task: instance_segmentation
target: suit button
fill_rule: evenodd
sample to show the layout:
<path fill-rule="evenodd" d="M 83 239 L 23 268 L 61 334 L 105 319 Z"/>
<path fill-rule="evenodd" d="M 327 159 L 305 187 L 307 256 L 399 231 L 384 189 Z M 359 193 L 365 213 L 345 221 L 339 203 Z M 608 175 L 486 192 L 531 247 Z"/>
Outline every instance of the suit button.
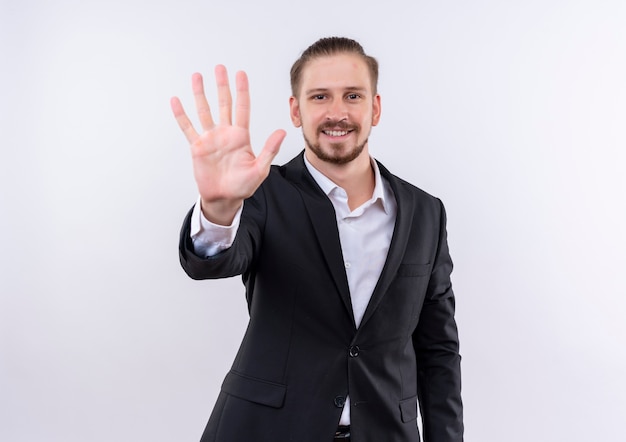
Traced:
<path fill-rule="evenodd" d="M 342 396 L 337 396 L 336 398 L 335 396 L 334 402 L 335 406 L 342 409 L 345 404 L 345 398 Z"/>
<path fill-rule="evenodd" d="M 360 349 L 358 345 L 353 345 L 355 346 L 351 346 L 349 350 L 349 356 L 355 358 L 353 357 L 357 357 L 359 355 Z"/>

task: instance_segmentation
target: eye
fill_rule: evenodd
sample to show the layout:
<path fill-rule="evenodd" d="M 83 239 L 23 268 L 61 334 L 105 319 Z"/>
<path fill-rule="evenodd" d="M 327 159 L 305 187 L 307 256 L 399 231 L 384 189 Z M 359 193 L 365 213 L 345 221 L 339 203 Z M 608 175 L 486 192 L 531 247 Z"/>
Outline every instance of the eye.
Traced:
<path fill-rule="evenodd" d="M 359 94 L 355 93 L 351 93 L 347 95 L 347 99 L 350 100 L 356 100 L 362 97 Z"/>
<path fill-rule="evenodd" d="M 318 94 L 311 96 L 312 101 L 313 100 L 318 100 L 316 101 L 322 100 L 326 98 L 326 96 L 322 94 Z"/>

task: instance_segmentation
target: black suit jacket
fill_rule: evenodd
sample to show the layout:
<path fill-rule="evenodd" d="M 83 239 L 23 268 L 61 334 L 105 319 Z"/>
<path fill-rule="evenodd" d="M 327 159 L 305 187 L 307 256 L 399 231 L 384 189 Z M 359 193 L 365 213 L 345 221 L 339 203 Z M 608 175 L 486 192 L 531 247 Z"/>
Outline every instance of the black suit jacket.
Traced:
<path fill-rule="evenodd" d="M 245 285 L 250 321 L 232 368 L 227 375 L 201 441 L 236 442 L 330 442 L 337 427 L 345 397 L 350 394 L 352 437 L 357 442 L 419 442 L 417 400 L 422 412 L 424 440 L 428 442 L 463 441 L 462 405 L 460 394 L 460 359 L 450 276 L 452 264 L 447 247 L 444 210 L 440 201 L 393 175 L 380 165 L 381 175 L 389 181 L 397 201 L 397 218 L 387 260 L 359 328 L 355 326 L 333 205 L 308 173 L 301 154 L 284 166 L 273 166 L 268 177 L 252 197 L 245 202 L 239 229 L 232 247 L 213 257 L 201 258 L 194 254 L 189 235 L 190 213 L 184 222 L 180 242 L 180 260 L 185 271 L 194 279 L 219 278 L 241 274 Z"/>

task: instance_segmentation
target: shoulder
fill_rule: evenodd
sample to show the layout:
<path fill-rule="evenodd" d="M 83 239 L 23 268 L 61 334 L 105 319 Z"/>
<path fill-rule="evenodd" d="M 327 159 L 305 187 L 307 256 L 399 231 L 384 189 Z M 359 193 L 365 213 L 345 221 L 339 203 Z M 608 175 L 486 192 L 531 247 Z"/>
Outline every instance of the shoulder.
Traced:
<path fill-rule="evenodd" d="M 271 165 L 269 174 L 250 199 L 250 205 L 254 205 L 264 210 L 268 207 L 286 206 L 285 207 L 298 206 L 303 194 L 314 192 L 313 187 L 307 178 L 306 169 L 301 155 L 299 155 L 284 165 Z"/>
<path fill-rule="evenodd" d="M 439 198 L 427 192 L 413 184 L 405 180 L 390 172 L 383 164 L 376 160 L 381 173 L 381 176 L 387 180 L 399 202 L 404 199 L 409 198 L 417 202 L 424 204 L 431 204 L 435 206 L 440 206 L 441 202 Z"/>

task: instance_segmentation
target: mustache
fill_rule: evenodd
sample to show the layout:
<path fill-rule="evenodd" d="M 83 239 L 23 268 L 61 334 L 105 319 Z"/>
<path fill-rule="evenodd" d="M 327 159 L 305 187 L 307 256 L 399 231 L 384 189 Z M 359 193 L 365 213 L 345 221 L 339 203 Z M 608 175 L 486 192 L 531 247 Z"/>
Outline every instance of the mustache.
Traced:
<path fill-rule="evenodd" d="M 329 130 L 345 130 L 347 131 L 356 130 L 360 129 L 358 125 L 352 124 L 342 120 L 332 121 L 327 121 L 323 123 L 318 126 L 318 132 Z"/>

